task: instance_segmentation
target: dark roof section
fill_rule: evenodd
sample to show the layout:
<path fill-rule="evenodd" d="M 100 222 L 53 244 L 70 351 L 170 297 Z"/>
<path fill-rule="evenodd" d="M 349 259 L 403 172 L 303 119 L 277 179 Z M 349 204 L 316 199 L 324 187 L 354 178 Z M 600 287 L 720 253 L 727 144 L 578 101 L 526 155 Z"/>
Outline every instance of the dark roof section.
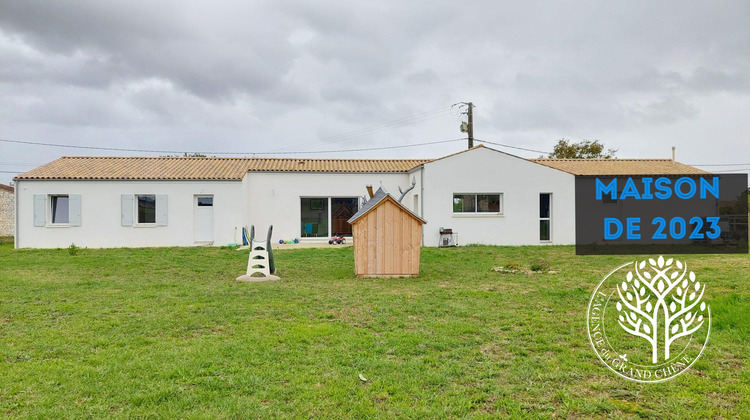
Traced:
<path fill-rule="evenodd" d="M 12 193 L 14 192 L 14 187 L 0 183 L 0 190 Z"/>
<path fill-rule="evenodd" d="M 348 221 L 349 224 L 353 224 L 357 220 L 366 214 L 380 203 L 385 200 L 389 199 L 422 223 L 426 224 L 427 222 L 402 204 L 400 203 L 392 196 L 381 186 L 369 200 L 364 204 L 360 210 L 351 217 Z"/>

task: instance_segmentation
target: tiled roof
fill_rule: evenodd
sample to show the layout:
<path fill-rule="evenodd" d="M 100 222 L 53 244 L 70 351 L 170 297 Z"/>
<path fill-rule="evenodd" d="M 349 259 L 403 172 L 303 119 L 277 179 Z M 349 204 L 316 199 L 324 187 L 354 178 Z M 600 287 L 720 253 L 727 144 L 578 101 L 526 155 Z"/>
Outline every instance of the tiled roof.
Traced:
<path fill-rule="evenodd" d="M 83 179 L 106 180 L 241 180 L 247 172 L 311 172 L 334 173 L 404 173 L 431 161 L 426 159 L 308 159 L 286 158 L 227 158 L 205 157 L 63 157 L 17 176 L 15 179 Z M 528 159 L 533 162 L 576 175 L 624 175 L 691 174 L 705 174 L 709 172 L 667 159 Z"/>
<path fill-rule="evenodd" d="M 528 159 L 531 161 L 556 169 L 576 175 L 660 175 L 695 174 L 704 174 L 711 173 L 706 171 L 668 159 Z"/>
<path fill-rule="evenodd" d="M 262 172 L 323 172 L 346 173 L 397 173 L 406 172 L 431 160 L 424 159 L 405 159 L 401 160 L 387 159 L 305 159 L 283 158 L 260 158 L 258 159 L 250 159 L 248 170 Z"/>
<path fill-rule="evenodd" d="M 392 173 L 405 172 L 429 160 L 325 159 L 261 158 L 172 157 L 63 157 L 15 177 L 15 179 L 60 179 L 135 180 L 241 180 L 248 171 L 267 172 L 324 172 L 347 173 Z"/>
<path fill-rule="evenodd" d="M 0 190 L 12 193 L 14 192 L 14 187 L 7 185 L 3 184 L 0 184 Z"/>
<path fill-rule="evenodd" d="M 202 158 L 180 157 L 63 157 L 15 177 L 18 179 L 86 179 L 109 180 L 119 179 L 142 180 L 152 179 L 201 180 L 240 180 L 247 171 L 248 159 L 234 158 Z"/>

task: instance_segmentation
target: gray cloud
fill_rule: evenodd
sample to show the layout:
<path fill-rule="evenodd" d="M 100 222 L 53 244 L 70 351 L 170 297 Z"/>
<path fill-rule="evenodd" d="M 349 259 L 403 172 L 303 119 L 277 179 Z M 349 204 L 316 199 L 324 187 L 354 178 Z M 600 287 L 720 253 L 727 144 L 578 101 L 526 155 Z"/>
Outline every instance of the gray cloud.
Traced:
<path fill-rule="evenodd" d="M 307 149 L 329 145 L 323 138 L 469 100 L 477 103 L 476 137 L 548 150 L 559 137 L 610 139 L 623 156 L 639 156 L 645 152 L 638 141 L 669 142 L 669 130 L 679 134 L 700 161 L 706 158 L 699 134 L 719 130 L 715 115 L 750 106 L 750 4 L 746 2 L 569 2 L 561 3 L 487 2 L 373 2 L 361 4 L 334 2 L 213 2 L 31 1 L 0 3 L 0 117 L 5 137 L 68 143 L 106 144 L 111 141 L 164 149 L 239 150 L 295 150 L 294 145 L 305 144 Z M 389 131 L 384 130 L 331 144 L 354 149 L 363 145 L 390 145 L 457 138 L 459 117 L 448 114 Z M 736 122 L 724 140 L 750 163 L 749 123 Z M 369 156 L 424 156 L 456 151 L 459 144 L 373 153 Z M 42 161 L 54 158 L 64 150 L 43 149 L 37 154 Z M 2 153 L 9 156 L 28 150 L 0 145 Z M 725 159 L 717 151 L 712 160 Z"/>

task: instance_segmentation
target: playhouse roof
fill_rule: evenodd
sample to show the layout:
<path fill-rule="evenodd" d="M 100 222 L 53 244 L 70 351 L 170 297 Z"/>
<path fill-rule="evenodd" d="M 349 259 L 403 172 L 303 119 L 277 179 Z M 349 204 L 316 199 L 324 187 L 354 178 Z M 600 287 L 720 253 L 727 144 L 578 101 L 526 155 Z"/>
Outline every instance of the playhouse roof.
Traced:
<path fill-rule="evenodd" d="M 360 210 L 351 217 L 348 221 L 349 224 L 354 224 L 356 221 L 375 208 L 386 201 L 391 201 L 422 224 L 426 224 L 427 222 L 400 203 L 381 186 L 369 200 L 364 204 Z"/>

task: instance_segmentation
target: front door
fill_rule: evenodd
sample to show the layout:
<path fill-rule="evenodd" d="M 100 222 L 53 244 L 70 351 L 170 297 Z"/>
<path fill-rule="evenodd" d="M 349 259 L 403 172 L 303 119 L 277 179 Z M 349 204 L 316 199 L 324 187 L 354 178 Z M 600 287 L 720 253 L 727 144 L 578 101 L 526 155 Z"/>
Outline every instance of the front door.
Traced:
<path fill-rule="evenodd" d="M 213 202 L 213 196 L 195 196 L 194 205 L 194 241 L 201 243 L 213 242 L 214 221 Z"/>

